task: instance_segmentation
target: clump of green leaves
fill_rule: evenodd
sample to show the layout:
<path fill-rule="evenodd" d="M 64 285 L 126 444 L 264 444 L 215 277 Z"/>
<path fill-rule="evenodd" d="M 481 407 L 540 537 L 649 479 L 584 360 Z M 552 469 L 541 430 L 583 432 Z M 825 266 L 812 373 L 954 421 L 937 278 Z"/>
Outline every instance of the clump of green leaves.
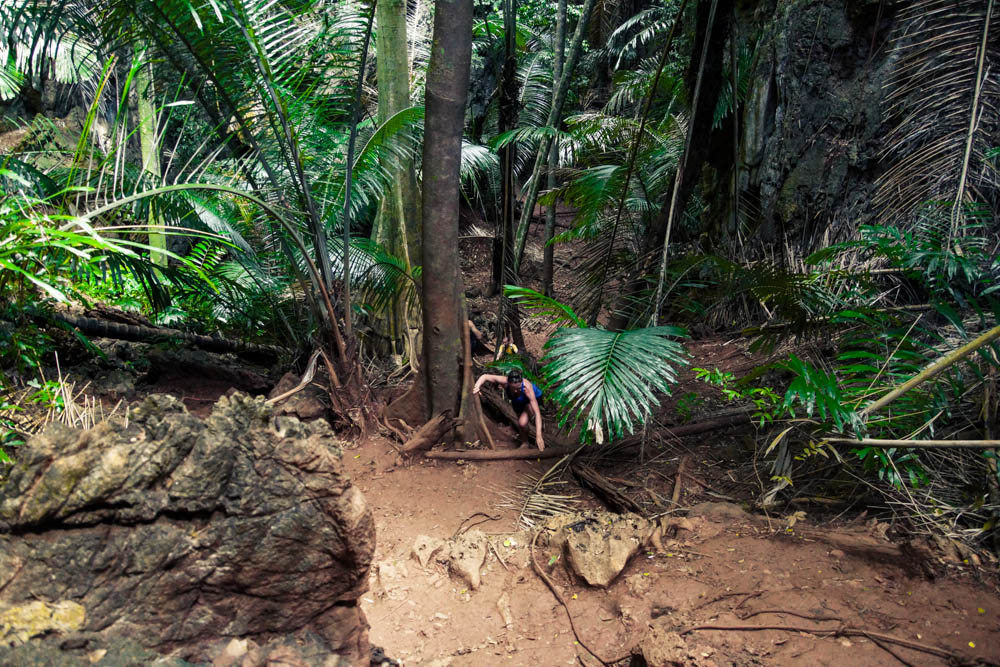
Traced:
<path fill-rule="evenodd" d="M 711 369 L 699 368 L 693 368 L 696 378 L 713 386 L 718 387 L 727 401 L 747 403 L 753 406 L 754 411 L 752 416 L 759 426 L 773 422 L 783 411 L 786 406 L 782 405 L 780 396 L 769 386 L 762 386 L 750 387 L 743 381 L 738 381 L 733 373 L 715 368 Z"/>

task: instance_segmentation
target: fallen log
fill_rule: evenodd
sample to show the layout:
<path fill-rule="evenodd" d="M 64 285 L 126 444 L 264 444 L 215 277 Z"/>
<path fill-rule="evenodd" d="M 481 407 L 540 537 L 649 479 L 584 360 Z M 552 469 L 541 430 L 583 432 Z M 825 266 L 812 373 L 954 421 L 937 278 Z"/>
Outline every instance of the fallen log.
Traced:
<path fill-rule="evenodd" d="M 445 434 L 461 424 L 462 420 L 451 418 L 451 410 L 446 410 L 434 417 L 416 431 L 413 435 L 403 446 L 399 452 L 406 454 L 411 454 L 418 451 L 429 449 L 439 442 Z"/>
<path fill-rule="evenodd" d="M 665 432 L 669 435 L 675 437 L 679 437 L 697 434 L 736 424 L 744 423 L 748 423 L 752 417 L 746 413 L 740 413 L 694 423 L 675 426 L 667 426 L 663 427 Z"/>
<path fill-rule="evenodd" d="M 574 453 L 579 448 L 550 448 L 540 451 L 532 447 L 524 447 L 516 449 L 494 450 L 461 450 L 439 451 L 428 451 L 424 453 L 425 458 L 451 460 L 466 460 L 481 461 L 506 460 L 548 459 L 566 456 Z"/>
<path fill-rule="evenodd" d="M 570 468 L 571 471 L 582 486 L 592 491 L 610 511 L 619 514 L 627 512 L 632 512 L 642 515 L 644 510 L 634 501 L 622 492 L 606 478 L 591 467 L 574 461 Z"/>
<path fill-rule="evenodd" d="M 277 358 L 284 354 L 288 354 L 289 350 L 275 346 L 250 343 L 239 340 L 228 339 L 185 332 L 174 329 L 127 324 L 74 315 L 67 313 L 57 312 L 52 314 L 53 318 L 79 330 L 85 335 L 141 342 L 154 342 L 172 339 L 177 339 L 210 352 L 246 354 Z"/>

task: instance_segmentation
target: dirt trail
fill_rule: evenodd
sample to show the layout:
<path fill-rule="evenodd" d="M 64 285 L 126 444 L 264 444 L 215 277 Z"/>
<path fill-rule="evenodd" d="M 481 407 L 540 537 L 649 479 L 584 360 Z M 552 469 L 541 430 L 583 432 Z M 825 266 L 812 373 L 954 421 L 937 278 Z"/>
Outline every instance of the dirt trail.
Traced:
<path fill-rule="evenodd" d="M 593 589 L 571 577 L 560 558 L 549 568 L 551 554 L 539 548 L 537 556 L 566 598 L 584 642 L 607 662 L 627 655 L 653 628 L 660 634 L 702 624 L 726 626 L 792 626 L 816 631 L 694 631 L 680 640 L 667 636 L 654 642 L 681 665 L 823 665 L 948 664 L 943 658 L 865 637 L 823 637 L 823 632 L 847 626 L 940 648 L 971 659 L 1000 662 L 1000 596 L 993 585 L 980 580 L 964 565 L 952 568 L 953 576 L 930 581 L 914 566 L 913 557 L 885 540 L 878 524 L 815 525 L 805 518 L 789 528 L 788 521 L 750 515 L 732 503 L 709 504 L 658 554 L 648 551 L 636 556 L 607 590 Z M 516 511 L 499 507 L 527 474 L 540 474 L 553 464 L 549 461 L 466 463 L 420 461 L 401 467 L 391 446 L 375 437 L 344 453 L 348 467 L 376 514 L 378 543 L 370 590 L 361 603 L 371 625 L 371 642 L 405 665 L 544 665 L 599 664 L 576 643 L 564 610 L 532 570 L 526 549 L 532 534 L 515 530 Z M 476 521 L 492 542 L 476 591 L 434 559 L 421 568 L 411 551 L 420 535 L 445 539 Z M 681 496 L 682 507 L 701 501 L 695 485 Z M 581 491 L 582 507 L 595 506 Z"/>

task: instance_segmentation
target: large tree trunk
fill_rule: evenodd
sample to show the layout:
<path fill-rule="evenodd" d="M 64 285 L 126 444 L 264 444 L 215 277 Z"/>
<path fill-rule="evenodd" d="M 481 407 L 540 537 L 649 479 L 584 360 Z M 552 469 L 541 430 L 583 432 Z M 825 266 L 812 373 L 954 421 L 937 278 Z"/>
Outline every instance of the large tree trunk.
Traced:
<path fill-rule="evenodd" d="M 473 7 L 472 0 L 436 0 L 433 42 L 425 93 L 425 132 L 423 154 L 423 196 L 422 200 L 424 253 L 423 293 L 424 355 L 423 376 L 429 408 L 428 419 L 447 410 L 458 415 L 462 376 L 462 337 L 465 331 L 461 301 L 462 281 L 458 261 L 458 234 L 461 145 L 466 97 L 469 88 Z"/>

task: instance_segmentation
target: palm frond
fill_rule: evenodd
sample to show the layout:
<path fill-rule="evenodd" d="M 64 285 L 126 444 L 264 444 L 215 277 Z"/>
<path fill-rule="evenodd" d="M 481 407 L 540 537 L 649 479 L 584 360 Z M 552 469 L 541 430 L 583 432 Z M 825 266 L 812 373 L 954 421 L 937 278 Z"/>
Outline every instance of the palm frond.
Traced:
<path fill-rule="evenodd" d="M 1000 179 L 986 157 L 1000 131 L 1000 79 L 994 74 L 1000 62 L 1000 41 L 984 38 L 991 25 L 1000 20 L 1000 6 L 975 0 L 920 0 L 902 8 L 898 17 L 899 30 L 894 37 L 895 67 L 887 97 L 887 120 L 894 126 L 886 138 L 882 157 L 889 165 L 879 182 L 874 202 L 884 223 L 897 226 L 909 224 L 915 211 L 927 200 L 948 200 L 960 206 L 972 201 L 995 201 Z M 965 159 L 967 146 L 971 149 L 967 169 Z M 963 202 L 955 200 L 963 192 Z"/>
<path fill-rule="evenodd" d="M 515 285 L 504 285 L 504 294 L 507 298 L 542 316 L 547 318 L 552 322 L 560 326 L 568 325 L 582 328 L 587 326 L 586 322 L 581 318 L 568 306 L 552 298 L 539 293 L 529 288 L 520 287 Z"/>
<path fill-rule="evenodd" d="M 543 374 L 547 379 L 547 390 L 564 408 L 560 424 L 562 428 L 588 420 L 598 420 L 614 438 L 631 432 L 648 418 L 653 406 L 660 405 L 655 393 L 669 394 L 671 385 L 676 381 L 676 367 L 685 363 L 686 350 L 675 338 L 685 335 L 684 330 L 674 327 L 654 327 L 621 332 L 614 332 L 593 328 L 562 328 L 546 343 Z"/>

